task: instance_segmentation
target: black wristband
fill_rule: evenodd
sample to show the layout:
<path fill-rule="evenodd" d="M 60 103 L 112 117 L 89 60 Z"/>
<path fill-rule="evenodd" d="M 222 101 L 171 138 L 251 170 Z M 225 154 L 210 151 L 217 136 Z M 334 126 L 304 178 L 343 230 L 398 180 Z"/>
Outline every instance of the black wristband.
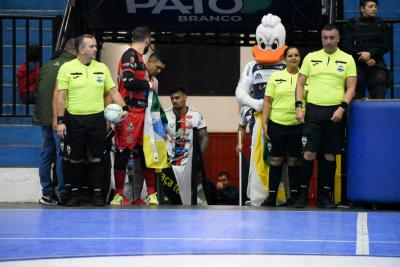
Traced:
<path fill-rule="evenodd" d="M 342 107 L 346 112 L 348 108 L 348 106 L 350 104 L 346 103 L 348 102 L 342 101 L 340 105 L 340 107 Z"/>
<path fill-rule="evenodd" d="M 295 108 L 299 108 L 297 107 L 302 108 L 303 104 L 303 102 L 301 101 L 296 101 L 295 104 Z"/>
<path fill-rule="evenodd" d="M 66 124 L 64 122 L 64 116 L 58 116 L 57 119 L 57 123 L 58 125 L 62 124 Z"/>
<path fill-rule="evenodd" d="M 122 110 L 125 111 L 129 112 L 129 107 L 126 105 L 122 107 Z"/>

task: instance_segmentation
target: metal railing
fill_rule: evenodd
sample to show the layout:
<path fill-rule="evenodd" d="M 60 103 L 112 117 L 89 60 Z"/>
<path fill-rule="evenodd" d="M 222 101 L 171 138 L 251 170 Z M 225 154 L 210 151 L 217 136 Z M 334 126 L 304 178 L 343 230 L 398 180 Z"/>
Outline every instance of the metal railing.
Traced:
<path fill-rule="evenodd" d="M 33 44 L 38 45 L 40 49 L 39 64 L 41 67 L 43 59 L 43 47 L 51 47 L 51 55 L 55 49 L 57 30 L 61 17 L 59 16 L 39 16 L 17 15 L 0 15 L 0 27 L 1 31 L 0 38 L 0 64 L 1 68 L 0 75 L 0 117 L 31 117 L 29 100 L 24 105 L 19 98 L 17 88 L 17 66 L 23 62 L 28 67 L 29 50 L 29 46 Z M 17 62 L 17 57 L 22 55 L 16 50 L 20 48 L 25 48 L 25 54 L 22 62 Z M 27 98 L 29 98 L 29 75 L 26 76 L 26 86 Z M 48 30 L 50 35 L 50 42 L 46 44 L 44 41 L 45 35 Z M 5 65 L 5 55 L 9 59 Z M 5 77 L 4 74 L 13 76 Z M 7 77 L 8 82 L 4 83 Z M 12 71 L 7 71 L 8 68 Z M 9 51 L 6 50 L 10 47 Z M 43 25 L 47 23 L 49 25 Z"/>

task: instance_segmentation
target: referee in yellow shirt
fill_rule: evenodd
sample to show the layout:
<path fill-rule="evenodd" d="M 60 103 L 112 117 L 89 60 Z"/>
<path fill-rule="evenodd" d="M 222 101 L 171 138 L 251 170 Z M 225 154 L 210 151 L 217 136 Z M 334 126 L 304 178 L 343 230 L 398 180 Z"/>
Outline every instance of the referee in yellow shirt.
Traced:
<path fill-rule="evenodd" d="M 289 47 L 284 51 L 284 55 L 286 63 L 286 69 L 275 72 L 271 75 L 266 88 L 262 113 L 263 130 L 268 141 L 268 148 L 271 158 L 269 173 L 269 192 L 268 197 L 262 204 L 262 206 L 276 206 L 276 197 L 282 174 L 282 168 L 286 156 L 287 158 L 291 200 L 288 202 L 292 204 L 298 193 L 300 184 L 299 177 L 299 169 L 301 150 L 302 124 L 297 121 L 295 117 L 295 92 L 299 69 L 300 57 L 299 50 L 295 47 Z"/>
<path fill-rule="evenodd" d="M 355 90 L 357 79 L 356 65 L 352 56 L 340 50 L 337 46 L 340 40 L 339 30 L 333 25 L 326 25 L 321 32 L 323 49 L 310 53 L 305 57 L 302 65 L 297 83 L 296 92 L 296 119 L 300 122 L 305 122 L 302 139 L 303 147 L 303 158 L 301 166 L 301 193 L 294 206 L 298 208 L 306 207 L 308 188 L 313 168 L 313 161 L 316 157 L 317 152 L 323 151 L 323 156 L 319 162 L 319 174 L 318 181 L 320 190 L 319 195 L 318 207 L 323 208 L 334 208 L 332 192 L 334 179 L 336 168 L 336 155 L 341 152 L 344 135 L 344 126 L 342 122 L 342 118 L 350 103 L 355 94 Z M 305 117 L 302 107 L 303 93 L 306 80 L 308 85 L 307 103 Z"/>
<path fill-rule="evenodd" d="M 106 65 L 95 60 L 97 51 L 97 45 L 96 40 L 93 36 L 86 34 L 76 38 L 75 43 L 75 47 L 78 53 L 78 58 L 63 64 L 59 70 L 57 78 L 58 95 L 57 104 L 57 134 L 64 140 L 64 144 L 61 148 L 64 157 L 70 161 L 67 171 L 67 175 L 71 183 L 71 197 L 66 204 L 68 206 L 77 206 L 81 204 L 80 195 L 81 180 L 83 173 L 83 162 L 88 161 L 88 175 L 94 189 L 94 199 L 93 201 L 95 206 L 105 206 L 104 192 L 101 191 L 104 186 L 104 170 L 102 164 L 102 160 L 106 155 L 106 122 L 103 114 L 104 108 L 104 97 L 109 95 L 114 102 L 123 107 L 124 111 L 121 119 L 125 119 L 128 114 L 128 109 L 124 101 L 116 88 L 109 71 Z"/>

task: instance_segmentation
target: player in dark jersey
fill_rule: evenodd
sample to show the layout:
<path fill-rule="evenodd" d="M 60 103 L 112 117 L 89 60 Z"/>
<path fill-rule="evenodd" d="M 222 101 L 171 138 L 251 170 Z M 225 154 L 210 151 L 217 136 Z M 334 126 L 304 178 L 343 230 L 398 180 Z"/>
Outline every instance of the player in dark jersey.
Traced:
<path fill-rule="evenodd" d="M 145 167 L 144 162 L 142 144 L 143 146 L 143 132 L 145 112 L 147 105 L 147 98 L 150 90 L 157 91 L 157 83 L 149 82 L 146 78 L 146 66 L 143 60 L 143 56 L 148 50 L 151 43 L 150 29 L 142 26 L 134 29 L 132 36 L 132 47 L 125 51 L 121 58 L 118 69 L 118 90 L 124 99 L 129 109 L 129 114 L 127 120 L 115 124 L 115 138 L 116 150 L 114 168 L 114 176 L 115 180 L 116 194 L 111 204 L 114 205 L 120 205 L 124 204 L 123 190 L 126 173 L 127 164 L 130 156 L 133 152 L 134 157 L 140 157 L 143 166 L 146 183 L 149 195 L 154 193 L 155 178 L 154 171 Z"/>

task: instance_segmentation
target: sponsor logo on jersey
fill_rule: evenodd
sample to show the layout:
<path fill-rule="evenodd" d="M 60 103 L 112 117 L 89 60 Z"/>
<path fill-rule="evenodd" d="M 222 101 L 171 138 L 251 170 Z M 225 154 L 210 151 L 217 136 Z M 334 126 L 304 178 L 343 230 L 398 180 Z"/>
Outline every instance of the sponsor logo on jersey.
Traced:
<path fill-rule="evenodd" d="M 127 131 L 133 131 L 134 129 L 133 122 L 129 122 L 128 124 Z"/>

